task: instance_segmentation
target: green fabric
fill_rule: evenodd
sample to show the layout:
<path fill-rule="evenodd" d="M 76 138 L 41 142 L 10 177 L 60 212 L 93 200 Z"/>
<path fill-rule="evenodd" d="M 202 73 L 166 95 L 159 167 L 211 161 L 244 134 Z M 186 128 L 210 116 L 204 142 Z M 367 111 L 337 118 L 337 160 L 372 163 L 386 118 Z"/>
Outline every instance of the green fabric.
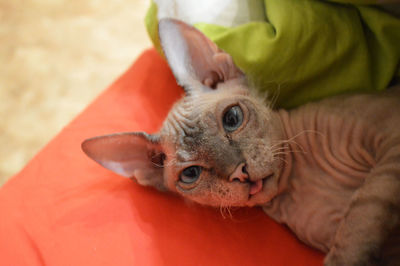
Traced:
<path fill-rule="evenodd" d="M 157 50 L 160 54 L 163 54 L 161 47 L 160 41 L 158 35 L 158 28 L 157 9 L 157 5 L 152 1 L 145 18 L 145 23 L 147 31 L 153 44 Z"/>
<path fill-rule="evenodd" d="M 341 3 L 345 3 L 357 5 L 365 5 L 376 4 L 380 3 L 394 1 L 392 0 L 328 0 L 328 1 Z"/>
<path fill-rule="evenodd" d="M 253 86 L 262 91 L 269 91 L 272 95 L 277 96 L 277 106 L 291 108 L 312 100 L 316 100 L 328 96 L 346 92 L 373 91 L 384 90 L 399 72 L 400 46 L 400 20 L 380 10 L 374 6 L 358 6 L 313 0 L 265 0 L 267 22 L 253 22 L 233 28 L 228 28 L 207 24 L 200 24 L 194 25 L 203 32 L 221 48 L 232 55 L 236 64 L 246 73 Z M 156 47 L 160 51 L 157 29 L 156 8 L 153 3 L 146 18 L 146 24 L 150 35 Z M 353 1 L 348 2 L 359 2 L 370 3 L 371 1 Z"/>

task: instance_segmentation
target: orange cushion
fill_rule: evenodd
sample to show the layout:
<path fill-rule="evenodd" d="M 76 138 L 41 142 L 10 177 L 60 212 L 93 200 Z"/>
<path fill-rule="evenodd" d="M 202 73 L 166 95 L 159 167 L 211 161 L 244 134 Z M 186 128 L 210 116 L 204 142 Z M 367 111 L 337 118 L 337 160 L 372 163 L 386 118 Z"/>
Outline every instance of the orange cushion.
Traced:
<path fill-rule="evenodd" d="M 0 259 L 2 265 L 214 265 L 321 265 L 323 255 L 299 242 L 287 229 L 271 220 L 258 208 L 232 210 L 232 219 L 227 212 L 187 203 L 178 196 L 158 192 L 154 189 L 141 187 L 128 179 L 116 175 L 98 165 L 85 156 L 80 148 L 81 142 L 88 137 L 122 131 L 142 131 L 153 132 L 157 130 L 173 102 L 182 95 L 182 91 L 177 85 L 165 61 L 152 49 L 142 55 L 133 66 L 41 151 L 23 170 L 0 189 Z"/>

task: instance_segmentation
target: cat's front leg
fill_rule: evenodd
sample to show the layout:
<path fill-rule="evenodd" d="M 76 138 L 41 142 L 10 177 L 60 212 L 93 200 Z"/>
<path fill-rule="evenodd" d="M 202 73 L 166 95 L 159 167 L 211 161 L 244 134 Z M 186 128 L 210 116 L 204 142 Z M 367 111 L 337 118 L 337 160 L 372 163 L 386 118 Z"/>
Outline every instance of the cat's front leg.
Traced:
<path fill-rule="evenodd" d="M 373 258 L 373 256 L 369 255 L 371 253 L 365 252 L 346 252 L 343 250 L 333 247 L 329 252 L 325 258 L 324 262 L 324 266 L 337 266 L 341 265 L 346 266 L 377 266 L 381 264 L 379 264 L 380 258 Z"/>
<path fill-rule="evenodd" d="M 381 248 L 387 238 L 395 228 L 399 227 L 400 211 L 400 148 L 398 147 L 390 150 L 380 159 L 374 169 L 373 168 L 361 188 L 353 195 L 351 202 L 344 218 L 341 222 L 336 233 L 333 244 L 324 261 L 324 265 L 328 266 L 365 265 L 380 265 L 381 257 Z"/>

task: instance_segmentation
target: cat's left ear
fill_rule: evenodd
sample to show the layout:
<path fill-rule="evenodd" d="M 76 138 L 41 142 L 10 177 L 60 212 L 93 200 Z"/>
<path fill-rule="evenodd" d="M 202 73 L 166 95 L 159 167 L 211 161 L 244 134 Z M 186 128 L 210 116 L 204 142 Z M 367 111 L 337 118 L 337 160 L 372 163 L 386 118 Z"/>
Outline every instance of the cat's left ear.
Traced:
<path fill-rule="evenodd" d="M 231 56 L 219 48 L 201 32 L 192 26 L 178 20 L 177 19 L 161 19 L 159 23 L 159 35 L 162 47 L 168 62 L 179 84 L 189 91 L 194 88 L 202 87 L 215 88 L 219 83 L 234 79 L 243 78 L 244 76 L 243 72 L 235 65 Z"/>
<path fill-rule="evenodd" d="M 131 133 L 120 133 L 96 137 L 85 140 L 82 144 L 82 150 L 92 159 L 104 167 L 122 176 L 136 179 L 140 185 L 151 186 L 164 190 L 163 179 L 163 161 L 165 156 L 161 146 L 157 135 L 151 135 L 140 132 L 133 132 Z"/>

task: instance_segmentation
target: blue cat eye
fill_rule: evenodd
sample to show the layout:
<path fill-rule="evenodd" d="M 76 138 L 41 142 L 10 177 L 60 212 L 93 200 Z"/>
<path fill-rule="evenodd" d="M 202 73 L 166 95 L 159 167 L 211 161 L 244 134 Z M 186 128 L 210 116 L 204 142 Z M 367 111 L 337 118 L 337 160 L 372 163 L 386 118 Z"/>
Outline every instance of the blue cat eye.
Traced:
<path fill-rule="evenodd" d="M 223 121 L 222 119 L 224 129 L 228 132 L 232 132 L 236 130 L 240 127 L 243 122 L 243 114 L 242 110 L 239 105 L 235 105 L 230 108 L 225 112 L 223 116 Z"/>
<path fill-rule="evenodd" d="M 195 182 L 200 176 L 202 169 L 200 166 L 192 166 L 185 168 L 180 175 L 180 181 L 186 184 L 191 184 Z"/>

